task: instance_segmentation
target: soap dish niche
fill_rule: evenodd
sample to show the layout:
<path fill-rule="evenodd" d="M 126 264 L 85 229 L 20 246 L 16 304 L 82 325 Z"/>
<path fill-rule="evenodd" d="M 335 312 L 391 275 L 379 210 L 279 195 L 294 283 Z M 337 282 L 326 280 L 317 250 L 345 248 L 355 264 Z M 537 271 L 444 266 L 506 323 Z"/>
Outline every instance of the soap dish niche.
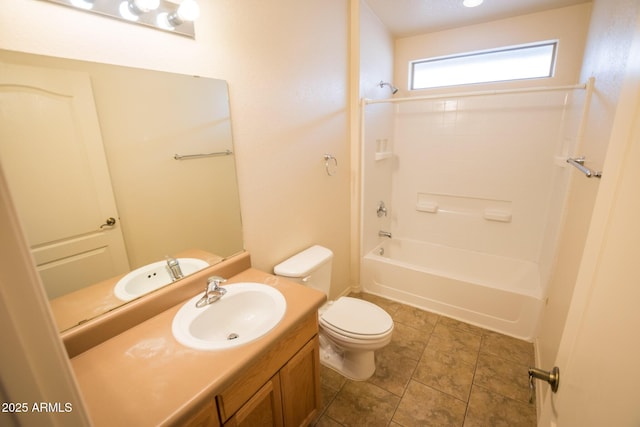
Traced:
<path fill-rule="evenodd" d="M 389 142 L 387 138 L 383 138 L 381 139 L 376 139 L 376 144 L 375 159 L 376 161 L 386 159 L 392 157 L 392 153 L 391 148 Z"/>

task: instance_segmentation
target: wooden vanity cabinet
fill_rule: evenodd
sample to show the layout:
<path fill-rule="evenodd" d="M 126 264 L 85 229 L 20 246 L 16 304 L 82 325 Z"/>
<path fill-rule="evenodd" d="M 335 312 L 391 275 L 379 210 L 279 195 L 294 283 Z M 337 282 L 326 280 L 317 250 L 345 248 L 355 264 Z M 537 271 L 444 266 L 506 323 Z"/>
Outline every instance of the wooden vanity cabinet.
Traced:
<path fill-rule="evenodd" d="M 320 380 L 319 347 L 317 318 L 315 313 L 299 325 L 289 334 L 277 343 L 273 349 L 261 357 L 222 393 L 216 396 L 216 400 L 222 426 L 240 426 L 244 427 L 271 426 L 295 427 L 309 425 L 315 418 L 320 408 Z"/>
<path fill-rule="evenodd" d="M 182 427 L 220 427 L 219 417 L 218 414 L 214 399 L 211 399 L 207 404 L 200 408 L 195 410 L 192 414 L 188 415 L 186 419 L 176 424 Z"/>

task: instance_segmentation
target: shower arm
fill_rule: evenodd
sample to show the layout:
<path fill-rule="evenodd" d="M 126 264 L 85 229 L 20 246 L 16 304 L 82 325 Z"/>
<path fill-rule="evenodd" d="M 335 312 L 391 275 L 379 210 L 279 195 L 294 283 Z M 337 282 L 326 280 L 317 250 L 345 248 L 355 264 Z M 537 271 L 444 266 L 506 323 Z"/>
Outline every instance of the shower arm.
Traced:
<path fill-rule="evenodd" d="M 398 88 L 388 82 L 385 82 L 381 80 L 379 84 L 380 88 L 383 88 L 384 86 L 388 86 L 392 92 L 392 94 L 394 94 L 398 92 Z"/>

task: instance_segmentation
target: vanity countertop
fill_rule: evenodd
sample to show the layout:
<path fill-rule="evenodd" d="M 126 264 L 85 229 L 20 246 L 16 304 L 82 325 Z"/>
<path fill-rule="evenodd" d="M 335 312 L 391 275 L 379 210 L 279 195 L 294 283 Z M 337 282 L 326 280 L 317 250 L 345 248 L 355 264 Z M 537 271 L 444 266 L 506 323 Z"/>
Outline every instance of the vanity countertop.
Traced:
<path fill-rule="evenodd" d="M 178 420 L 195 405 L 201 404 L 221 391 L 253 361 L 265 353 L 304 318 L 317 311 L 325 300 L 325 295 L 318 291 L 251 268 L 230 278 L 225 286 L 240 282 L 255 282 L 267 284 L 279 290 L 285 297 L 287 304 L 285 316 L 275 328 L 262 338 L 235 348 L 219 351 L 194 350 L 178 343 L 172 335 L 171 326 L 174 317 L 183 302 L 70 359 L 74 371 L 88 411 L 95 426 L 134 425 L 138 426 L 170 424 Z"/>

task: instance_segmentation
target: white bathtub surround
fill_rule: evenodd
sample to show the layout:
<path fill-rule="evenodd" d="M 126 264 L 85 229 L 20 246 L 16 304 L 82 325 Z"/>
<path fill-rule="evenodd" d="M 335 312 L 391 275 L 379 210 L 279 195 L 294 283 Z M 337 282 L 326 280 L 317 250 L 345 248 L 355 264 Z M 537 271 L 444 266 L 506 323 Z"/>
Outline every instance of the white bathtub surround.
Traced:
<path fill-rule="evenodd" d="M 539 317 L 544 304 L 538 266 L 532 262 L 417 241 L 392 239 L 383 242 L 366 255 L 362 260 L 363 283 L 367 283 L 364 291 L 392 299 L 430 311 L 518 338 L 530 341 L 534 339 Z"/>
<path fill-rule="evenodd" d="M 557 88 L 520 89 L 515 92 L 447 94 L 420 100 L 409 98 L 392 100 L 393 137 L 388 137 L 387 145 L 393 153 L 388 159 L 376 159 L 376 139 L 382 136 L 375 124 L 368 126 L 369 108 L 379 116 L 379 104 L 367 105 L 364 110 L 362 240 L 361 284 L 364 291 L 374 293 L 529 341 L 535 336 L 555 255 L 570 169 L 557 159 L 573 155 L 578 143 L 588 85 L 570 85 Z M 371 207 L 379 200 L 385 201 L 389 216 L 379 219 Z M 390 231 L 394 239 L 384 243 L 378 236 L 379 230 Z M 378 255 L 381 243 L 385 257 Z"/>

